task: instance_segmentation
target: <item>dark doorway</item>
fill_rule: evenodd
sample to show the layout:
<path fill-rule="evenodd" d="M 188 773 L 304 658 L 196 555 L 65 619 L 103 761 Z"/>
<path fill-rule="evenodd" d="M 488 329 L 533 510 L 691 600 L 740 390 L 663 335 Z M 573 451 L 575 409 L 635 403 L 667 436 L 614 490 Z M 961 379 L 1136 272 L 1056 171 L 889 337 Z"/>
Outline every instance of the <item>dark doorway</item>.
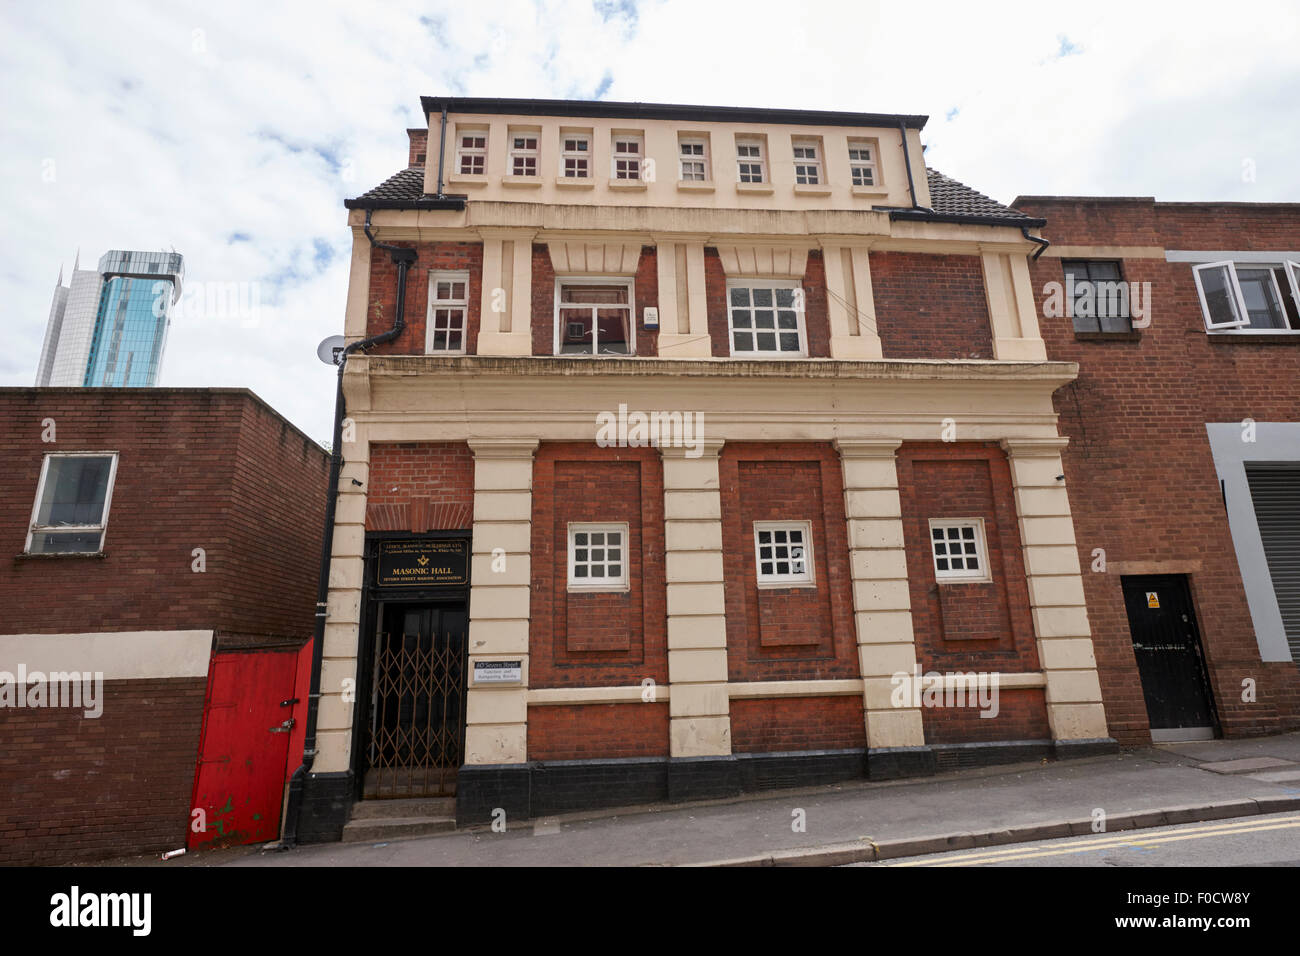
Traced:
<path fill-rule="evenodd" d="M 363 794 L 365 798 L 454 796 L 457 771 L 463 762 L 465 722 L 468 614 L 463 600 L 455 603 L 427 602 L 380 602 L 378 610 L 371 671 L 369 739 Z"/>
<path fill-rule="evenodd" d="M 1122 578 L 1124 596 L 1133 644 L 1154 741 L 1212 738 L 1217 735 L 1217 725 L 1207 669 L 1187 580 L 1182 574 L 1152 576 L 1126 576 Z"/>

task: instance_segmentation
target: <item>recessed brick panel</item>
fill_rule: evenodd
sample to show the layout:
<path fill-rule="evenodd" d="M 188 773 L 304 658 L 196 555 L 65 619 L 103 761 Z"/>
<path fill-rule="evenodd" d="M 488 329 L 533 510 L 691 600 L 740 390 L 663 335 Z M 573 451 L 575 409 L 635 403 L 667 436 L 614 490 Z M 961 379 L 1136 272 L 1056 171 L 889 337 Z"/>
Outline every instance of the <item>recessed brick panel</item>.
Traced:
<path fill-rule="evenodd" d="M 865 727 L 861 695 L 852 696 L 743 699 L 731 700 L 730 713 L 733 753 L 754 753 L 866 748 Z"/>
<path fill-rule="evenodd" d="M 954 359 L 958 358 L 993 359 L 991 326 L 987 306 L 982 266 L 978 256 L 888 252 L 871 252 L 869 256 L 876 322 L 885 358 Z"/>
<path fill-rule="evenodd" d="M 528 760 L 580 760 L 667 756 L 669 752 L 669 712 L 667 703 L 641 702 L 571 705 L 534 705 L 529 708 L 528 739 Z"/>

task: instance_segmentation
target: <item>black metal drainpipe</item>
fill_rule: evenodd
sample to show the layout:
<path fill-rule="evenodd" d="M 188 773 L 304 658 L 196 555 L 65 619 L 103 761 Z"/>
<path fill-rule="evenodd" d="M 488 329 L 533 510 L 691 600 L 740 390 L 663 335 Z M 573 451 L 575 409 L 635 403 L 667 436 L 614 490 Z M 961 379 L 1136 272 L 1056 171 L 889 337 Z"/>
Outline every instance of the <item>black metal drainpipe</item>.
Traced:
<path fill-rule="evenodd" d="M 405 295 L 408 269 L 417 261 L 417 251 L 376 241 L 370 227 L 372 211 L 367 209 L 363 231 L 373 248 L 388 251 L 398 270 L 397 297 L 393 326 L 387 331 L 347 345 L 339 362 L 324 537 L 320 562 L 309 697 L 305 731 L 303 761 L 293 774 L 290 781 L 284 833 L 280 841 L 281 850 L 296 846 L 304 782 L 314 764 L 324 638 L 329 586 L 328 580 L 342 457 L 341 451 L 343 422 L 347 412 L 342 383 L 348 355 L 396 339 L 404 329 Z"/>
<path fill-rule="evenodd" d="M 1030 234 L 1028 226 L 1021 226 L 1022 234 L 1026 239 L 1039 245 L 1031 257 L 1035 262 L 1046 250 L 1052 244 L 1044 238 L 1034 236 Z"/>
<path fill-rule="evenodd" d="M 902 140 L 904 155 L 905 166 L 907 171 L 909 190 L 913 209 L 917 209 L 921 208 L 917 201 L 913 174 L 910 162 L 910 156 L 907 138 L 907 132 L 904 120 L 899 120 L 899 129 Z"/>
<path fill-rule="evenodd" d="M 444 191 L 444 165 L 446 133 L 446 128 L 448 116 L 448 107 L 445 101 L 441 113 L 440 144 L 438 170 L 437 199 L 441 199 L 445 198 Z"/>

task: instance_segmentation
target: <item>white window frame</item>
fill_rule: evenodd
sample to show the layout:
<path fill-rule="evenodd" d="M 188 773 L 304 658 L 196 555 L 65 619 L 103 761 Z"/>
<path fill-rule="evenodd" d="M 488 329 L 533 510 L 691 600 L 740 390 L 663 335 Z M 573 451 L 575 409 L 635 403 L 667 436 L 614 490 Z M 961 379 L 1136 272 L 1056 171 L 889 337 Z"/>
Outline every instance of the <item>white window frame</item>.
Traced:
<path fill-rule="evenodd" d="M 644 136 L 640 134 L 611 134 L 611 156 L 610 175 L 611 179 L 624 182 L 642 182 L 642 167 L 645 157 L 645 149 Z M 618 162 L 634 160 L 634 164 L 629 168 L 633 175 L 619 175 Z M 624 152 L 619 154 L 618 147 L 619 143 L 625 143 L 636 144 L 636 154 Z"/>
<path fill-rule="evenodd" d="M 792 152 L 795 180 L 795 185 L 808 185 L 815 186 L 824 185 L 823 167 L 820 142 L 815 139 L 794 139 L 792 143 Z M 802 173 L 798 170 L 802 167 L 810 167 L 812 179 L 806 182 L 800 182 L 800 176 L 808 177 L 809 173 Z M 812 158 L 798 157 L 799 150 L 811 150 Z"/>
<path fill-rule="evenodd" d="M 1240 263 L 1230 260 L 1203 263 L 1193 266 L 1193 273 L 1206 331 L 1244 335 L 1255 335 L 1300 334 L 1300 330 L 1287 328 L 1271 329 L 1251 328 L 1249 315 L 1237 272 L 1238 264 L 1253 269 L 1267 269 L 1279 304 L 1286 319 L 1284 293 L 1277 280 L 1276 269 L 1282 268 L 1288 277 L 1289 291 L 1296 308 L 1300 311 L 1300 264 L 1293 260 L 1279 258 L 1273 262 L 1258 262 Z M 1201 277 L 1202 270 L 1226 269 L 1236 314 L 1235 321 L 1216 323 L 1212 321 Z"/>
<path fill-rule="evenodd" d="M 762 137 L 737 137 L 736 142 L 737 182 L 743 185 L 750 185 L 767 184 L 768 178 L 765 143 Z M 754 174 L 744 172 L 743 167 L 747 165 L 756 165 L 758 169 L 758 180 L 746 180 L 744 176 Z M 741 149 L 750 147 L 757 148 L 757 156 L 742 156 Z"/>
<path fill-rule="evenodd" d="M 815 588 L 816 584 L 812 529 L 811 521 L 754 521 L 753 533 L 755 568 L 757 586 L 761 589 L 806 588 Z M 764 574 L 763 567 L 761 532 L 798 531 L 802 538 L 802 556 L 798 560 L 791 554 L 789 561 L 803 560 L 803 573 L 776 573 Z M 773 541 L 771 547 L 779 546 Z M 774 556 L 771 563 L 778 559 Z"/>
<path fill-rule="evenodd" d="M 731 293 L 733 288 L 751 289 L 751 304 L 747 311 L 755 311 L 752 301 L 752 289 L 771 289 L 774 294 L 773 312 L 777 311 L 775 304 L 775 292 L 779 289 L 795 290 L 797 303 L 802 297 L 802 283 L 798 280 L 766 279 L 751 278 L 726 281 L 727 328 L 729 355 L 736 357 L 767 359 L 794 359 L 808 357 L 806 321 L 806 308 L 794 308 L 798 328 L 799 352 L 761 350 L 737 351 L 734 344 L 733 307 Z M 757 333 L 756 328 L 739 331 Z M 779 336 L 781 330 L 777 328 L 773 330 Z"/>
<path fill-rule="evenodd" d="M 457 175 L 463 176 L 476 175 L 487 175 L 487 156 L 489 132 L 487 128 L 472 128 L 458 129 L 456 133 L 457 139 L 457 146 L 455 170 Z M 464 170 L 464 159 L 471 157 L 482 157 L 482 172 L 468 172 Z M 482 137 L 484 145 L 480 147 L 465 147 L 462 142 L 466 136 Z"/>
<path fill-rule="evenodd" d="M 99 532 L 99 543 L 96 551 L 65 552 L 40 552 L 40 554 L 63 555 L 76 555 L 97 554 L 103 551 L 112 500 L 119 454 L 115 451 L 79 451 L 75 452 L 52 452 L 45 455 L 43 460 L 23 553 L 30 554 L 35 533 L 56 532 Z M 47 526 L 36 524 L 46 487 L 50 461 L 54 458 L 106 458 L 111 459 L 103 506 L 99 523 L 92 525 L 69 525 Z"/>
<path fill-rule="evenodd" d="M 560 165 L 560 177 L 566 179 L 583 181 L 592 179 L 592 136 L 588 133 L 560 133 L 561 152 Z M 582 175 L 569 175 L 567 164 L 568 160 L 583 161 L 586 167 L 586 172 Z M 585 149 L 569 149 L 566 145 L 569 141 L 586 143 Z"/>
<path fill-rule="evenodd" d="M 708 141 L 706 137 L 698 136 L 681 136 L 678 142 L 678 166 L 680 182 L 711 182 L 710 163 Z M 698 163 L 702 168 L 702 178 L 698 179 L 693 178 L 687 179 L 684 166 L 688 163 Z M 700 148 L 700 153 L 685 154 L 682 149 L 687 146 Z"/>
<path fill-rule="evenodd" d="M 875 141 L 850 139 L 847 146 L 850 169 L 850 182 L 853 187 L 872 189 L 880 187 L 879 167 L 877 161 L 878 147 Z M 860 183 L 856 181 L 857 173 L 864 170 L 870 174 L 871 182 L 867 183 Z M 864 149 L 871 158 L 864 160 L 860 158 L 854 158 L 853 152 Z"/>
<path fill-rule="evenodd" d="M 535 178 L 540 176 L 540 147 L 541 135 L 540 131 L 521 131 L 513 130 L 509 132 L 510 148 L 508 158 L 508 174 L 513 177 L 528 178 Z M 518 172 L 515 167 L 516 159 L 526 160 L 533 159 L 533 172 Z M 517 147 L 514 142 L 520 138 L 526 142 L 531 139 L 535 145 L 531 147 Z"/>
<path fill-rule="evenodd" d="M 927 545 L 931 559 L 931 564 L 937 583 L 970 583 L 987 582 L 992 580 L 988 557 L 984 518 L 930 518 L 928 524 Z M 962 571 L 940 570 L 938 566 L 939 555 L 935 553 L 934 542 L 934 532 L 937 527 L 945 530 L 945 543 L 950 540 L 946 533 L 947 529 L 973 527 L 975 532 L 976 558 L 979 563 L 979 570 L 973 573 L 964 569 Z"/>
<path fill-rule="evenodd" d="M 435 355 L 466 355 L 466 341 L 468 332 L 469 302 L 470 295 L 469 270 L 431 270 L 428 275 L 428 303 L 427 308 L 425 353 Z M 459 308 L 462 312 L 461 335 L 461 345 L 459 349 L 434 349 L 433 345 L 435 329 L 435 310 L 439 308 Z M 465 287 L 465 296 L 463 300 L 455 299 L 437 299 L 437 286 L 438 282 L 463 282 Z"/>
<path fill-rule="evenodd" d="M 567 590 L 571 592 L 626 592 L 630 589 L 629 560 L 630 530 L 627 522 L 571 522 L 567 524 L 566 541 Z M 620 533 L 621 576 L 617 579 L 607 577 L 601 578 L 598 584 L 591 583 L 595 578 L 575 578 L 575 537 L 576 533 Z M 607 559 L 604 564 L 607 569 L 609 563 Z"/>
<path fill-rule="evenodd" d="M 580 359 L 601 358 L 613 359 L 634 357 L 636 353 L 636 328 L 635 277 L 612 277 L 556 276 L 553 298 L 553 354 L 559 357 Z M 561 304 L 560 294 L 562 286 L 567 284 L 578 285 L 601 285 L 620 286 L 628 288 L 629 334 L 629 353 L 607 353 L 603 355 L 598 352 L 598 332 L 597 323 L 593 321 L 593 335 L 596 339 L 591 353 L 561 353 L 560 312 L 562 308 L 574 309 L 587 308 L 622 308 L 622 305 L 609 304 L 602 306 L 593 306 L 588 303 L 577 303 Z"/>

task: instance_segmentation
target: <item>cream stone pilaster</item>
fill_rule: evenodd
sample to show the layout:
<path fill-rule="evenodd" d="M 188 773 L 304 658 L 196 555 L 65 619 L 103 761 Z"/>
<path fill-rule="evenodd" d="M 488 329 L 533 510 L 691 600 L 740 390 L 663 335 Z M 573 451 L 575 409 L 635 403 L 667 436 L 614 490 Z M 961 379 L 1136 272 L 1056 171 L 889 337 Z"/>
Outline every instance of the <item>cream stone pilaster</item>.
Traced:
<path fill-rule="evenodd" d="M 995 358 L 1002 360 L 1046 361 L 1045 347 L 1039 331 L 1027 264 L 1024 256 L 997 252 L 983 252 L 981 256 L 987 305 L 991 323 Z"/>
<path fill-rule="evenodd" d="M 532 299 L 532 243 L 536 232 L 511 229 L 480 229 L 483 240 L 483 270 L 477 355 L 526 356 L 532 353 L 531 313 Z"/>
<path fill-rule="evenodd" d="M 1049 723 L 1055 740 L 1086 740 L 1107 738 L 1108 732 L 1096 666 L 1067 491 L 1063 479 L 1061 452 L 1068 440 L 1064 438 L 1008 439 L 1001 441 L 1009 459 L 1040 663 L 1046 679 L 1046 697 Z"/>
<path fill-rule="evenodd" d="M 533 456 L 539 443 L 536 439 L 469 439 L 475 459 L 473 528 L 473 566 L 471 580 L 465 764 L 523 763 L 526 759 L 527 698 L 529 677 L 528 630 L 529 624 Z M 523 680 L 518 684 L 476 685 L 473 681 L 474 662 L 481 660 L 520 660 Z"/>
<path fill-rule="evenodd" d="M 895 706 L 896 674 L 906 674 L 910 678 L 917 669 L 903 528 L 895 457 L 899 440 L 841 439 L 835 441 L 842 465 L 860 674 L 862 678 L 868 749 L 916 747 L 925 745 L 921 714 L 908 694 L 904 706 Z"/>
<path fill-rule="evenodd" d="M 655 236 L 660 322 L 658 349 L 661 358 L 696 358 L 711 356 L 711 344 L 707 324 L 707 303 L 704 284 L 704 243 L 680 236 Z"/>
<path fill-rule="evenodd" d="M 363 590 L 366 506 L 368 490 L 369 442 L 366 427 L 345 419 L 341 446 L 342 458 L 328 581 L 327 614 L 324 633 L 317 731 L 317 754 L 313 767 L 313 773 L 343 772 L 349 769 L 351 732 L 355 709 L 357 669 L 360 646 L 360 614 Z"/>
<path fill-rule="evenodd" d="M 719 469 L 720 440 L 704 440 L 700 457 L 688 457 L 686 448 L 661 448 L 664 476 L 669 678 L 670 684 L 671 755 L 675 757 L 722 756 L 731 754 Z"/>
<path fill-rule="evenodd" d="M 344 333 L 349 341 L 365 337 L 367 313 L 370 289 L 371 244 L 360 229 L 353 228 L 353 247 L 349 275 L 348 289 L 345 312 L 345 324 Z"/>
<path fill-rule="evenodd" d="M 865 245 L 850 245 L 826 239 L 822 245 L 827 287 L 830 328 L 830 349 L 832 358 L 845 360 L 882 358 L 883 353 L 876 323 L 869 263 L 869 247 Z"/>

